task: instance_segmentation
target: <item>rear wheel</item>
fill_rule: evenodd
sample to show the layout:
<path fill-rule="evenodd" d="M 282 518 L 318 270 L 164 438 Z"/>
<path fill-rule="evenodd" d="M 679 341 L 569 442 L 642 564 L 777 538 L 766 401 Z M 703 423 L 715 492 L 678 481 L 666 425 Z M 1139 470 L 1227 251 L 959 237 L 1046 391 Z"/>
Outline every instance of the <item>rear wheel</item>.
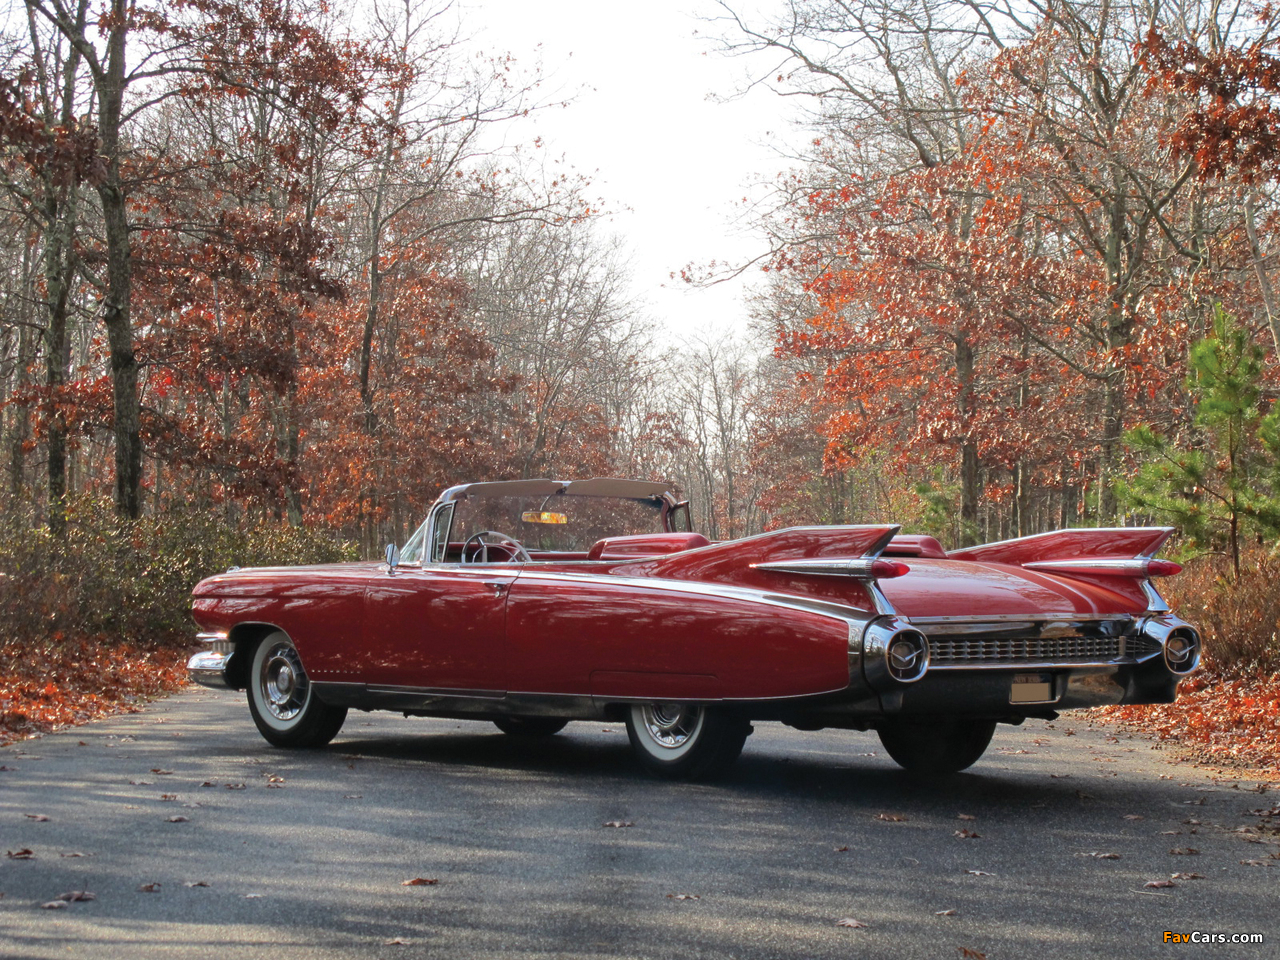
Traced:
<path fill-rule="evenodd" d="M 347 709 L 328 705 L 318 699 L 306 674 L 295 646 L 286 634 L 277 630 L 259 642 L 253 653 L 247 694 L 251 715 L 262 736 L 276 746 L 302 748 L 325 746 L 336 736 L 345 721 Z"/>
<path fill-rule="evenodd" d="M 968 768 L 980 758 L 990 743 L 996 725 L 995 721 L 944 717 L 907 721 L 901 720 L 887 722 L 879 728 L 878 734 L 886 750 L 898 764 L 914 775 L 924 777 L 944 776 Z"/>
<path fill-rule="evenodd" d="M 561 731 L 566 725 L 568 721 L 564 719 L 536 717 L 508 717 L 492 721 L 500 730 L 508 735 L 537 738 L 549 737 Z"/>
<path fill-rule="evenodd" d="M 652 774 L 671 779 L 708 779 L 723 773 L 740 755 L 746 738 L 753 730 L 746 720 L 727 715 L 715 707 L 675 703 L 652 703 L 632 706 L 625 717 L 629 739 L 641 762 Z"/>

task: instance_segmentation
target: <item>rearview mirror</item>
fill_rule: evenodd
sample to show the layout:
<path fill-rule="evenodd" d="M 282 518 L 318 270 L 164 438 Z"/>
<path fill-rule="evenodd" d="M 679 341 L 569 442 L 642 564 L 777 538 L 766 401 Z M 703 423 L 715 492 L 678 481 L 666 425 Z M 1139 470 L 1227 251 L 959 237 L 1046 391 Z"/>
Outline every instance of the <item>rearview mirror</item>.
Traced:
<path fill-rule="evenodd" d="M 386 548 L 386 560 L 388 567 L 388 573 L 393 575 L 400 562 L 400 552 L 397 544 L 391 543 Z"/>
<path fill-rule="evenodd" d="M 522 514 L 521 520 L 526 523 L 555 524 L 566 524 L 568 520 L 567 516 L 562 513 L 539 511 L 527 511 Z"/>

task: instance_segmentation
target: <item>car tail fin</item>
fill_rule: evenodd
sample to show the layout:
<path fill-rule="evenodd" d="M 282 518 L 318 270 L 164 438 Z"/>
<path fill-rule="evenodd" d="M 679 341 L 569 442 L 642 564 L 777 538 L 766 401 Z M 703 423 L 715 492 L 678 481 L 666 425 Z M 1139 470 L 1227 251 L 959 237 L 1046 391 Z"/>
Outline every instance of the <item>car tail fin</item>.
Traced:
<path fill-rule="evenodd" d="M 950 551 L 947 556 L 952 559 L 1013 564 L 1037 571 L 1084 575 L 1122 576 L 1142 578 L 1174 575 L 1182 568 L 1171 561 L 1153 559 L 1155 553 L 1175 530 L 1171 527 L 1068 529 Z"/>
<path fill-rule="evenodd" d="M 888 524 L 789 528 L 731 541 L 726 541 L 666 557 L 657 557 L 626 568 L 645 575 L 714 580 L 737 580 L 750 571 L 864 578 L 899 576 L 908 571 L 906 565 L 896 560 L 881 559 L 880 555 L 900 528 Z"/>

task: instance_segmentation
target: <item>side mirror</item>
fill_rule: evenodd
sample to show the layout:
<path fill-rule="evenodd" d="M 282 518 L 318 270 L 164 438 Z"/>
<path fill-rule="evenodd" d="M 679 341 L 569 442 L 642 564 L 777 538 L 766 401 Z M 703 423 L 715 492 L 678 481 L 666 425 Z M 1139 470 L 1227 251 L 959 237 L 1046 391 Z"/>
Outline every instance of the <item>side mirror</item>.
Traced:
<path fill-rule="evenodd" d="M 400 562 L 400 552 L 398 547 L 394 542 L 387 545 L 385 554 L 389 575 L 393 575 Z"/>

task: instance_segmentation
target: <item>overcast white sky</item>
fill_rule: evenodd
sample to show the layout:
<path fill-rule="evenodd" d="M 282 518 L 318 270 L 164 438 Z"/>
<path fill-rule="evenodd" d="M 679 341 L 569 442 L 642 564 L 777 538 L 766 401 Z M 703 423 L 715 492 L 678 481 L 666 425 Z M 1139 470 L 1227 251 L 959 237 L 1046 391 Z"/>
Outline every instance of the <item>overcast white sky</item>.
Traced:
<path fill-rule="evenodd" d="M 786 163 L 764 144 L 777 136 L 792 140 L 782 99 L 762 91 L 725 104 L 709 98 L 739 90 L 744 64 L 721 56 L 705 38 L 710 28 L 696 16 L 711 9 L 705 0 L 653 0 L 628 4 L 605 0 L 459 0 L 464 28 L 484 50 L 507 50 L 529 66 L 541 57 L 547 82 L 543 90 L 577 94 L 571 107 L 543 112 L 531 124 L 555 155 L 563 154 L 578 171 L 592 176 L 595 194 L 618 212 L 603 228 L 622 236 L 632 252 L 633 288 L 655 320 L 678 332 L 742 329 L 747 318 L 741 301 L 747 282 L 757 282 L 760 275 L 708 289 L 691 289 L 668 275 L 689 263 L 744 261 L 762 251 L 761 242 L 733 224 L 749 183 L 774 176 Z"/>

